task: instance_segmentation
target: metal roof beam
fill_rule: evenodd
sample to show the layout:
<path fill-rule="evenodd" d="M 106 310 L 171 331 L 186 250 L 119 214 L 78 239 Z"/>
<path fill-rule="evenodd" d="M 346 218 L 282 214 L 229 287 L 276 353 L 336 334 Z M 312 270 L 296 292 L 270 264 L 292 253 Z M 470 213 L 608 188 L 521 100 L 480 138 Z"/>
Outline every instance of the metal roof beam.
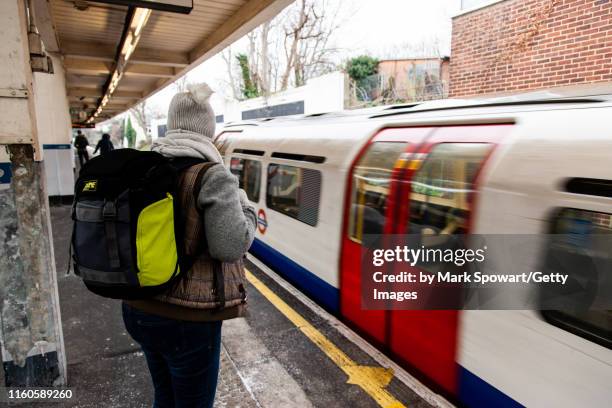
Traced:
<path fill-rule="evenodd" d="M 93 59 L 66 57 L 64 63 L 67 72 L 84 75 L 107 75 L 112 72 L 115 65 L 111 62 Z M 173 78 L 176 74 L 176 68 L 168 66 L 151 65 L 136 63 L 129 63 L 125 71 L 125 75 L 154 77 Z"/>
<path fill-rule="evenodd" d="M 62 44 L 62 49 L 64 56 L 76 59 L 83 59 L 103 61 L 114 62 L 116 52 L 116 48 L 113 44 L 96 43 L 81 41 L 69 41 Z M 189 64 L 189 56 L 185 53 L 173 51 L 142 48 L 137 48 L 129 60 L 135 63 L 151 65 L 167 66 L 183 68 Z"/>
<path fill-rule="evenodd" d="M 98 98 L 92 97 L 73 96 L 69 96 L 68 98 L 71 103 L 88 104 L 92 104 L 92 105 L 96 103 Z"/>
<path fill-rule="evenodd" d="M 107 105 L 105 106 L 105 110 L 110 109 L 120 108 L 125 109 L 131 104 L 135 102 L 135 100 L 123 100 L 121 101 L 109 101 Z M 90 103 L 81 101 L 70 101 L 70 107 L 77 108 L 82 108 L 87 105 L 87 109 L 96 109 L 98 104 L 94 103 Z"/>
<path fill-rule="evenodd" d="M 171 78 L 175 76 L 177 72 L 176 68 L 164 66 L 158 66 L 142 64 L 130 63 L 126 69 L 125 75 L 130 76 L 160 77 L 163 78 Z"/>
<path fill-rule="evenodd" d="M 68 88 L 68 97 L 93 97 L 97 98 L 101 97 L 102 93 L 102 89 L 98 88 Z M 122 99 L 138 99 L 142 97 L 142 93 L 135 91 L 128 91 L 118 90 L 113 94 L 113 98 Z"/>
<path fill-rule="evenodd" d="M 111 71 L 113 67 L 113 62 L 101 60 L 69 57 L 64 58 L 64 65 L 67 72 L 71 73 L 87 75 L 108 75 Z"/>

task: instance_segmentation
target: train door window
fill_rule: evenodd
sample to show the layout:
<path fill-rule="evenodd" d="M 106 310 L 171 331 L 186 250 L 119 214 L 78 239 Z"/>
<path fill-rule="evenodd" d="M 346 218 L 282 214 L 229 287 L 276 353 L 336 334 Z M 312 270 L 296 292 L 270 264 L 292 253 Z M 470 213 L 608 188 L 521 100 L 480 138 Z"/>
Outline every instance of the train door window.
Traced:
<path fill-rule="evenodd" d="M 371 145 L 354 167 L 352 182 L 352 192 L 349 223 L 349 237 L 360 244 L 364 235 L 371 234 L 382 234 L 385 222 L 385 215 L 393 171 L 395 164 L 407 147 L 407 143 L 399 142 L 376 142 Z"/>
<path fill-rule="evenodd" d="M 312 226 L 316 225 L 318 221 L 321 187 L 321 172 L 317 170 L 279 164 L 269 164 L 268 168 L 268 172 L 266 196 L 266 204 L 268 208 L 272 209 Z"/>
<path fill-rule="evenodd" d="M 245 190 L 246 193 L 249 200 L 253 202 L 258 202 L 260 194 L 261 174 L 261 161 L 232 157 L 230 164 L 230 172 L 236 175 L 239 181 L 239 187 Z"/>
<path fill-rule="evenodd" d="M 466 233 L 470 206 L 471 195 L 477 173 L 484 160 L 492 148 L 492 144 L 478 143 L 441 143 L 433 148 L 422 165 L 413 176 L 412 180 L 410 198 L 410 221 L 408 227 L 408 233 L 431 237 Z M 429 242 L 436 242 L 435 238 Z"/>
<path fill-rule="evenodd" d="M 564 295 L 561 300 L 555 300 L 555 293 L 546 293 L 551 290 L 545 286 L 541 293 L 541 309 L 550 309 L 550 304 L 563 303 L 562 310 L 546 310 L 542 312 L 545 319 L 552 324 L 612 349 L 612 310 L 589 310 L 589 304 L 610 295 L 599 287 L 610 288 L 604 281 L 612 276 L 612 253 L 609 248 L 612 237 L 612 214 L 579 209 L 563 208 L 554 215 L 552 222 L 552 234 L 546 249 L 544 267 L 546 271 L 570 274 L 565 286 L 578 289 Z"/>

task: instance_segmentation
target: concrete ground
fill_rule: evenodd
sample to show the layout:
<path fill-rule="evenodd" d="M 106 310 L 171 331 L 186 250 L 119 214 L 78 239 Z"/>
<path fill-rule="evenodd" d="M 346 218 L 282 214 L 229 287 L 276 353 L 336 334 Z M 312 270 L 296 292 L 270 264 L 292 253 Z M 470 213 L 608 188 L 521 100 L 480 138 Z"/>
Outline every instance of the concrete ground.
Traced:
<path fill-rule="evenodd" d="M 224 322 L 220 379 L 215 407 L 367 407 L 390 406 L 389 401 L 400 403 L 392 406 L 430 407 L 433 399 L 424 400 L 396 376 L 388 377 L 375 359 L 338 331 L 334 324 L 308 307 L 277 282 L 250 262 L 247 266 L 257 283 L 257 288 L 249 284 L 249 317 Z M 72 400 L 51 405 L 70 407 L 151 407 L 153 390 L 142 352 L 125 331 L 120 313 L 120 302 L 102 298 L 88 292 L 77 276 L 66 274 L 68 262 L 68 245 L 71 228 L 70 207 L 65 204 L 51 207 L 53 233 L 65 346 L 67 355 L 69 384 L 74 394 Z M 338 361 L 351 361 L 357 367 L 369 367 L 357 372 Z M 446 402 L 433 398 L 434 405 L 445 406 Z M 377 388 L 381 378 L 385 378 L 383 388 Z"/>

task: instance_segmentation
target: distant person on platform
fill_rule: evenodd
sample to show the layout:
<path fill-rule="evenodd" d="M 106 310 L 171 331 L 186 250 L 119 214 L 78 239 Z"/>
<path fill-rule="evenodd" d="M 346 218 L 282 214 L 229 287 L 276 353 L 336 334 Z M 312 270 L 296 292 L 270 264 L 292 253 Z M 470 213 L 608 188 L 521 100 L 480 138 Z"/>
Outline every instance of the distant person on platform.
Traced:
<path fill-rule="evenodd" d="M 89 145 L 88 139 L 82 134 L 81 130 L 77 130 L 77 135 L 74 142 L 74 146 L 76 147 L 78 155 L 80 166 L 81 168 L 89 159 L 87 148 Z"/>
<path fill-rule="evenodd" d="M 110 135 L 106 133 L 104 133 L 98 143 L 95 149 L 94 154 L 95 155 L 100 149 L 100 154 L 103 155 L 115 149 L 110 139 Z"/>

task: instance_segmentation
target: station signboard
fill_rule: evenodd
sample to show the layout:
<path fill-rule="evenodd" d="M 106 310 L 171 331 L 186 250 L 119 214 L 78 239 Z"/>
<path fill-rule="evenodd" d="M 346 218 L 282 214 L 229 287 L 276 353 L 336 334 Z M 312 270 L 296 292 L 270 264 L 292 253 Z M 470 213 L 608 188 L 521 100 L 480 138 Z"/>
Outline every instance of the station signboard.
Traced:
<path fill-rule="evenodd" d="M 189 14 L 193 8 L 193 0 L 91 0 L 100 3 L 116 4 L 146 8 L 179 13 Z"/>

